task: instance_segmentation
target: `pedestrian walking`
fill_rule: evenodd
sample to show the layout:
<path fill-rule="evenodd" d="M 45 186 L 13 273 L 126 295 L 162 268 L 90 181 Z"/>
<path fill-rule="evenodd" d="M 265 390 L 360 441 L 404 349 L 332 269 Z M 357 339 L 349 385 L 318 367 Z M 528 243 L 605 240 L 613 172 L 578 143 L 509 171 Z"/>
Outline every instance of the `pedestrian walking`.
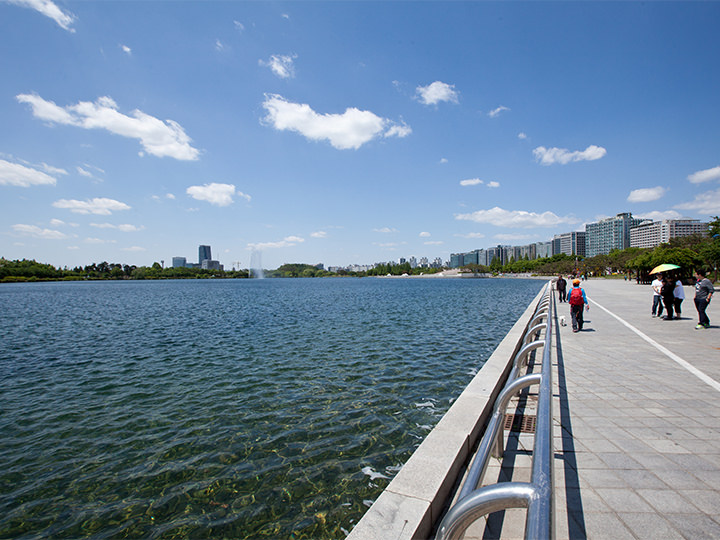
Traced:
<path fill-rule="evenodd" d="M 662 296 L 662 273 L 658 273 L 653 281 L 652 280 L 651 287 L 653 291 L 652 316 L 654 317 L 656 316 L 658 317 L 662 316 L 663 309 Z"/>
<path fill-rule="evenodd" d="M 559 302 L 567 302 L 566 292 L 566 288 L 567 282 L 560 274 L 556 283 L 556 288 L 558 292 Z"/>
<path fill-rule="evenodd" d="M 674 292 L 674 299 L 675 317 L 679 319 L 681 316 L 681 307 L 682 303 L 685 298 L 685 294 L 683 286 L 681 280 L 678 279 L 676 282 Z"/>
<path fill-rule="evenodd" d="M 583 308 L 589 309 L 589 305 L 586 296 L 585 292 L 580 286 L 580 279 L 573 279 L 573 287 L 569 294 L 568 301 L 570 305 L 572 325 L 573 331 L 574 333 L 582 330 L 584 325 Z"/>
<path fill-rule="evenodd" d="M 696 281 L 694 302 L 698 313 L 699 321 L 695 328 L 698 329 L 709 328 L 710 324 L 706 311 L 714 292 L 714 288 L 712 283 L 706 276 L 704 270 L 696 270 L 695 273 Z"/>
<path fill-rule="evenodd" d="M 667 314 L 662 320 L 672 320 L 674 317 L 674 303 L 675 299 L 674 292 L 676 286 L 675 281 L 670 275 L 666 274 L 664 278 L 661 290 L 662 300 Z"/>

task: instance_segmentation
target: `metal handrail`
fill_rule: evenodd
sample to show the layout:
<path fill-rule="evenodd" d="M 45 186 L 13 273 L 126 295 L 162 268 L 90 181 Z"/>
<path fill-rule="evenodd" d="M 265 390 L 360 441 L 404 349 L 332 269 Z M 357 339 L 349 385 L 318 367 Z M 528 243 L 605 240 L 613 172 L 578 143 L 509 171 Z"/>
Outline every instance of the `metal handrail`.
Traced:
<path fill-rule="evenodd" d="M 552 323 L 555 305 L 549 282 L 530 321 L 519 341 L 523 345 L 513 359 L 513 366 L 505 386 L 496 399 L 491 417 L 456 502 L 445 515 L 437 531 L 435 540 L 459 540 L 470 525 L 484 515 L 509 508 L 527 508 L 525 538 L 544 540 L 554 539 L 553 462 L 552 371 L 551 353 Z M 504 448 L 502 420 L 511 398 L 523 389 L 535 384 L 539 385 L 535 437 L 533 449 L 532 476 L 530 483 L 512 482 L 499 483 L 478 488 L 486 471 L 491 455 L 501 456 Z M 541 373 L 532 373 L 519 378 L 519 373 L 527 361 L 529 353 L 542 346 L 543 350 Z M 545 329 L 545 338 L 526 342 Z M 540 319 L 545 319 L 544 323 L 536 324 Z"/>

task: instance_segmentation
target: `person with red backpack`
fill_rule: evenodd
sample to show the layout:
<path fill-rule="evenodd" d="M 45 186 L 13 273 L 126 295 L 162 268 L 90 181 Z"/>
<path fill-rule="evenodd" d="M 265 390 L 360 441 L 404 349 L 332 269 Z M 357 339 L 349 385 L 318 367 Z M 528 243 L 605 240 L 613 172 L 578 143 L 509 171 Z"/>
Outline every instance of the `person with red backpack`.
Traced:
<path fill-rule="evenodd" d="M 585 292 L 580 286 L 580 279 L 573 279 L 573 287 L 568 296 L 568 303 L 570 304 L 572 324 L 573 332 L 577 332 L 583 329 L 584 320 L 583 319 L 583 308 L 589 309 L 589 305 L 586 296 Z"/>

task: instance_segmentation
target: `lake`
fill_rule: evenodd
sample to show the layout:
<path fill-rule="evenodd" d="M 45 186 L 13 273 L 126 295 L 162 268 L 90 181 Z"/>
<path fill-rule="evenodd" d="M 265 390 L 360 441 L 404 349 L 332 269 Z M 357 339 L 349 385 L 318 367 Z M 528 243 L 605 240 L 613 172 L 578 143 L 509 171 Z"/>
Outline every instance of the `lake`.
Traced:
<path fill-rule="evenodd" d="M 546 281 L 509 279 L 322 279 L 210 280 L 30 283 L 0 285 L 0 538 L 344 538 L 473 377 Z"/>

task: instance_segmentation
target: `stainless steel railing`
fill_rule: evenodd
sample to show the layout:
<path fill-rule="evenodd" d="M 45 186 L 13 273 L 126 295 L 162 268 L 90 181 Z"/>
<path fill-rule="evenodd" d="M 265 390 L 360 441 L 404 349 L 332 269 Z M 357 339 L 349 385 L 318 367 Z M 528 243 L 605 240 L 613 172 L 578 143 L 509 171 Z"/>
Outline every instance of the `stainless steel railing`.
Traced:
<path fill-rule="evenodd" d="M 493 412 L 455 504 L 451 507 L 441 522 L 435 540 L 459 540 L 470 525 L 484 515 L 509 508 L 527 508 L 525 539 L 552 540 L 554 536 L 553 464 L 554 455 L 553 442 L 551 341 L 553 332 L 553 319 L 555 308 L 550 281 L 543 292 L 532 318 L 520 340 L 522 346 L 515 355 L 507 383 L 495 401 Z M 535 436 L 533 450 L 531 482 L 504 482 L 477 488 L 481 483 L 491 456 L 501 457 L 504 450 L 502 421 L 511 398 L 523 389 L 533 385 L 539 385 Z M 529 353 L 543 346 L 541 372 L 519 376 L 528 361 Z M 544 329 L 544 338 L 539 337 Z"/>

